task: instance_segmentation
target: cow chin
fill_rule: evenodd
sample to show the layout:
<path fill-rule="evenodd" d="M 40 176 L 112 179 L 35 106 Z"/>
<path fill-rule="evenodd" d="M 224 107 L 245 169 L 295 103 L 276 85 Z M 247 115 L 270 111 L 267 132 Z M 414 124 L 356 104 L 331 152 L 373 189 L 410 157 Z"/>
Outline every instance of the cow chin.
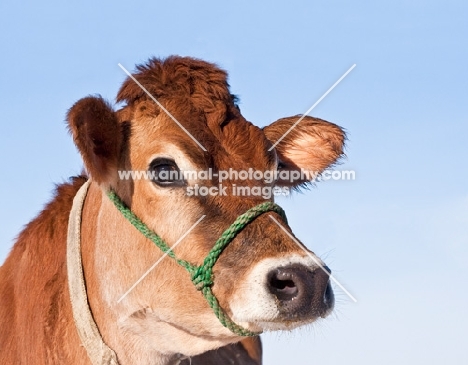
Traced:
<path fill-rule="evenodd" d="M 230 301 L 230 307 L 233 321 L 254 331 L 290 330 L 303 325 L 311 323 L 330 314 L 334 305 L 334 297 L 329 280 L 330 274 L 329 269 L 315 256 L 306 256 L 292 255 L 287 257 L 275 258 L 266 258 L 256 264 L 239 284 Z"/>
<path fill-rule="evenodd" d="M 235 335 L 229 330 L 221 325 L 215 316 L 209 311 L 195 315 L 185 316 L 181 313 L 183 320 L 175 318 L 165 310 L 160 308 L 156 311 L 149 308 L 145 308 L 136 312 L 128 318 L 122 318 L 119 322 L 120 330 L 125 333 L 126 343 L 130 343 L 133 351 L 145 349 L 144 351 L 155 351 L 165 355 L 170 355 L 179 353 L 185 356 L 195 356 L 207 351 L 214 349 L 239 341 L 241 337 Z M 197 326 L 195 322 L 199 323 Z"/>

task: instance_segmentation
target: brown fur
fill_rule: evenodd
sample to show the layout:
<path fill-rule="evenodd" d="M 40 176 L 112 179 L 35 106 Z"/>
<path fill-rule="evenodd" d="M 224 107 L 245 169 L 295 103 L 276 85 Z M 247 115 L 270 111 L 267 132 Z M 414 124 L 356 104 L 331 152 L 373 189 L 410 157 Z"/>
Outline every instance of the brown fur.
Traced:
<path fill-rule="evenodd" d="M 77 102 L 68 113 L 69 127 L 92 182 L 83 211 L 82 238 L 82 256 L 90 308 L 105 342 L 116 351 L 121 364 L 176 364 L 180 354 L 192 356 L 193 364 L 218 364 L 235 357 L 238 365 L 261 365 L 261 347 L 259 339 L 242 339 L 221 326 L 190 281 L 187 272 L 170 260 L 165 260 L 119 304 L 117 300 L 162 254 L 130 225 L 114 208 L 104 193 L 109 187 L 115 190 L 141 219 L 171 245 L 204 213 L 205 218 L 175 250 L 175 254 L 193 263 L 200 263 L 219 236 L 237 216 L 265 199 L 233 196 L 223 197 L 188 197 L 178 189 L 161 190 L 148 181 L 126 181 L 117 179 L 117 170 L 147 170 L 151 156 L 169 153 L 198 168 L 219 170 L 252 168 L 256 170 L 276 169 L 276 153 L 289 169 L 301 168 L 322 170 L 336 161 L 343 152 L 344 132 L 334 124 L 308 117 L 272 151 L 267 150 L 297 119 L 284 118 L 263 129 L 254 126 L 241 115 L 229 90 L 226 73 L 210 63 L 190 58 L 172 57 L 165 60 L 152 59 L 145 65 L 137 67 L 136 79 L 163 104 L 208 151 L 204 152 L 130 79 L 125 81 L 116 99 L 127 104 L 116 113 L 101 97 L 87 97 Z M 22 232 L 0 272 L 0 364 L 90 364 L 78 338 L 69 304 L 65 258 L 67 221 L 73 197 L 86 178 L 80 177 L 58 187 L 55 198 Z M 225 250 L 214 268 L 215 283 L 212 289 L 230 316 L 230 303 L 238 285 L 259 259 L 290 254 L 303 255 L 302 251 L 292 242 L 266 217 L 262 216 L 244 230 Z M 207 181 L 207 185 L 216 186 L 217 181 Z M 228 347 L 196 355 L 222 346 Z"/>
<path fill-rule="evenodd" d="M 123 143 L 123 137 L 122 128 L 118 121 L 117 117 L 109 104 L 100 97 L 88 97 L 80 100 L 69 110 L 67 118 L 70 122 L 69 127 L 75 143 L 82 154 L 85 164 L 92 179 L 99 183 L 101 183 L 109 179 L 109 175 L 115 173 Z"/>
<path fill-rule="evenodd" d="M 85 178 L 79 177 L 69 183 L 58 186 L 54 200 L 46 206 L 39 216 L 30 223 L 20 235 L 8 258 L 0 269 L 0 321 L 2 322 L 0 334 L 0 363 L 24 365 L 37 364 L 57 364 L 76 359 L 76 363 L 87 354 L 81 346 L 76 346 L 79 341 L 70 308 L 65 261 L 66 235 L 68 216 L 73 197 Z"/>

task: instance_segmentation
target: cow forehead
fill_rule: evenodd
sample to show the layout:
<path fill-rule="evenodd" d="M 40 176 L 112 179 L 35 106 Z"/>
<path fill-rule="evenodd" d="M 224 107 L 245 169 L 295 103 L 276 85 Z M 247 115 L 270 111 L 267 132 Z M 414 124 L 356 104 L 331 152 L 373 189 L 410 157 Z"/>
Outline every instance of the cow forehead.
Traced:
<path fill-rule="evenodd" d="M 137 143 L 141 145 L 151 144 L 152 140 L 178 141 L 177 145 L 194 159 L 204 165 L 210 160 L 218 169 L 251 167 L 258 169 L 271 168 L 275 163 L 276 157 L 274 151 L 267 151 L 271 145 L 262 130 L 245 120 L 235 104 L 237 100 L 230 92 L 226 72 L 214 65 L 207 62 L 185 57 L 172 57 L 164 60 L 152 59 L 145 65 L 137 66 L 137 72 L 133 75 L 146 90 L 163 105 L 164 109 L 160 108 L 146 93 L 141 87 L 130 78 L 126 80 L 118 94 L 117 100 L 127 102 L 127 108 L 132 108 L 132 129 L 137 133 L 132 137 L 140 139 Z M 191 136 L 204 146 L 208 155 L 201 159 L 200 152 L 204 151 L 192 140 Z M 182 130 L 172 118 L 173 116 L 187 131 Z"/>
<path fill-rule="evenodd" d="M 272 143 L 267 140 L 263 131 L 241 117 L 227 121 L 222 128 L 210 128 L 203 119 L 191 118 L 177 118 L 187 131 L 181 128 L 169 117 L 163 114 L 152 117 L 134 118 L 131 122 L 130 145 L 132 150 L 141 158 L 147 160 L 149 156 L 164 152 L 167 146 L 172 145 L 182 152 L 198 167 L 212 166 L 221 169 L 237 168 L 241 170 L 251 168 L 262 170 L 275 168 L 276 162 L 276 150 L 268 151 Z M 205 152 L 192 138 L 198 141 L 206 150 Z"/>

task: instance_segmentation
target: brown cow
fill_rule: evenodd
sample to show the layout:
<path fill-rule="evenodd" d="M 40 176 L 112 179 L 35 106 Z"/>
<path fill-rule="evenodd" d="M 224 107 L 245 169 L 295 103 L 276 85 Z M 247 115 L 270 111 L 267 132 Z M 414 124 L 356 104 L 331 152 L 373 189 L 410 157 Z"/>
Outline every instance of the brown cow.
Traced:
<path fill-rule="evenodd" d="M 189 231 L 174 251 L 177 257 L 199 266 L 222 233 L 242 214 L 261 203 L 274 200 L 272 196 L 227 194 L 200 195 L 187 193 L 194 186 L 219 187 L 220 178 L 203 179 L 193 175 L 187 178 L 164 175 L 162 172 L 242 170 L 288 172 L 301 170 L 321 171 L 332 164 L 342 155 L 345 136 L 339 126 L 307 116 L 283 138 L 296 121 L 297 117 L 283 118 L 262 129 L 244 120 L 229 89 L 226 73 L 215 65 L 191 58 L 171 57 L 164 60 L 152 59 L 145 65 L 138 66 L 134 77 L 161 104 L 157 104 L 130 78 L 125 81 L 116 99 L 126 105 L 116 112 L 101 97 L 87 97 L 77 102 L 68 112 L 68 124 L 85 166 L 89 177 L 77 177 L 58 187 L 54 198 L 22 232 L 0 271 L 0 364 L 30 365 L 49 364 L 92 364 L 78 332 L 73 315 L 68 284 L 76 279 L 67 273 L 67 230 L 73 198 L 87 179 L 90 183 L 81 214 L 81 256 L 86 288 L 84 294 L 102 340 L 115 353 L 116 361 L 103 360 L 96 363 L 143 364 L 210 364 L 229 363 L 241 365 L 262 363 L 260 342 L 256 337 L 248 338 L 223 326 L 199 291 L 212 290 L 226 316 L 247 331 L 278 330 L 291 329 L 326 316 L 334 305 L 327 269 L 315 255 L 308 253 L 288 236 L 290 229 L 277 210 L 260 215 L 234 237 L 214 265 L 212 275 L 198 287 L 194 286 L 186 269 L 167 256 L 132 291 L 127 290 L 162 256 L 162 252 L 132 225 L 107 196 L 112 190 L 134 214 L 171 247 Z M 303 178 L 292 181 L 279 174 L 274 181 L 246 180 L 241 182 L 248 188 L 297 187 L 308 182 Z M 154 173 L 152 179 L 122 178 L 121 171 L 144 171 Z M 230 176 L 222 182 L 229 193 L 239 181 Z"/>

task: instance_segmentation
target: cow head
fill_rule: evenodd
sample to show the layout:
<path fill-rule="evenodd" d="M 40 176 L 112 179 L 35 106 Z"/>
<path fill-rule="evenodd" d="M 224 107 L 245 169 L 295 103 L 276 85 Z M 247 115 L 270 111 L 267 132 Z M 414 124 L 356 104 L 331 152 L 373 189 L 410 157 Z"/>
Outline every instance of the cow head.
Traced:
<path fill-rule="evenodd" d="M 90 304 L 106 340 L 114 348 L 124 341 L 167 354 L 177 352 L 192 355 L 238 340 L 237 336 L 221 325 L 204 299 L 192 284 L 186 271 L 169 258 L 165 258 L 118 303 L 119 299 L 163 254 L 123 218 L 105 195 L 111 188 L 141 220 L 172 246 L 204 215 L 202 219 L 173 250 L 178 257 L 199 265 L 220 235 L 238 216 L 259 203 L 273 199 L 273 195 L 232 193 L 240 186 L 250 191 L 261 191 L 265 188 L 290 189 L 308 183 L 307 178 L 288 179 L 286 174 L 277 174 L 275 179 L 236 179 L 235 175 L 219 177 L 222 171 L 290 172 L 303 170 L 319 172 L 336 162 L 343 152 L 344 133 L 337 125 L 307 116 L 291 130 L 298 117 L 283 118 L 260 130 L 243 117 L 229 88 L 226 73 L 212 64 L 191 58 L 171 57 L 165 60 L 153 59 L 138 68 L 133 75 L 140 85 L 129 77 L 118 92 L 117 101 L 126 104 L 117 112 L 101 97 L 87 97 L 77 102 L 70 110 L 68 116 L 69 127 L 93 184 L 87 200 L 83 225 L 84 248 L 83 257 L 89 290 L 94 291 Z M 313 253 L 308 253 L 290 237 L 290 229 L 276 213 L 266 213 L 250 223 L 224 250 L 213 268 L 214 278 L 213 291 L 225 312 L 238 324 L 253 331 L 290 329 L 326 316 L 333 308 L 333 296 L 326 267 Z M 208 179 L 193 174 L 168 177 L 164 172 L 191 171 L 211 171 L 213 175 Z M 197 187 L 213 188 L 211 194 L 195 194 Z M 127 172 L 136 172 L 131 179 Z"/>

